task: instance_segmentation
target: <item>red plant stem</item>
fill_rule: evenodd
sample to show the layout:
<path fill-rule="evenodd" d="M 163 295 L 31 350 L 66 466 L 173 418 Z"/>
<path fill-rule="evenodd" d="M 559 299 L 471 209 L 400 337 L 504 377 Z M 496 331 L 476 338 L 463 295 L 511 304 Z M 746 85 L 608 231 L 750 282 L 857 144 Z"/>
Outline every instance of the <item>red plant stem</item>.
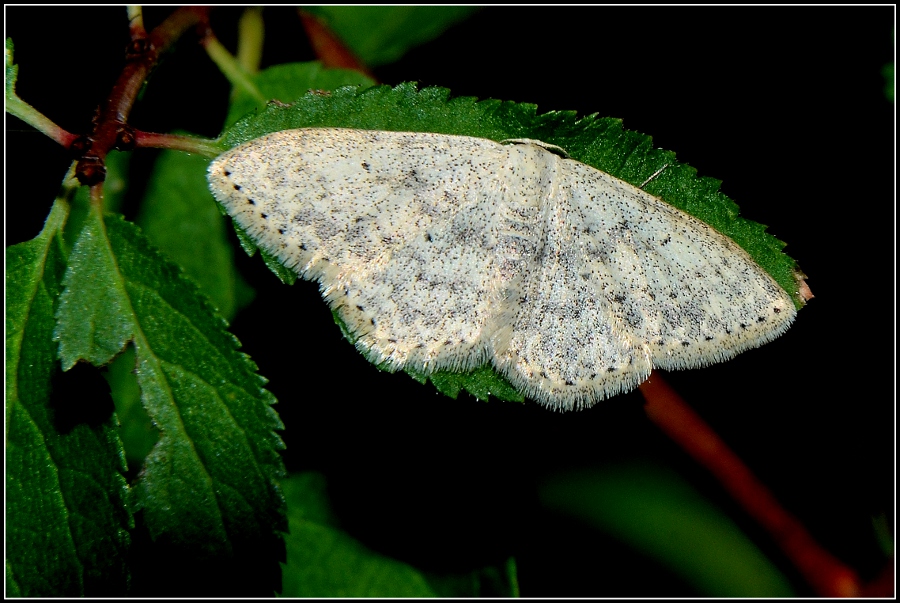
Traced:
<path fill-rule="evenodd" d="M 847 597 L 858 596 L 860 592 L 859 580 L 855 572 L 843 564 L 820 546 L 797 519 L 782 508 L 773 495 L 701 417 L 695 413 L 673 389 L 654 371 L 649 379 L 639 387 L 646 400 L 645 410 L 649 418 L 694 459 L 709 470 L 754 519 L 766 529 L 820 596 Z"/>
<path fill-rule="evenodd" d="M 299 15 L 310 42 L 316 55 L 325 67 L 332 68 L 343 68 L 357 71 L 377 81 L 374 76 L 363 63 L 330 29 L 320 18 L 300 9 Z"/>
<path fill-rule="evenodd" d="M 87 140 L 87 148 L 79 160 L 75 173 L 83 185 L 93 185 L 103 181 L 105 177 L 105 158 L 109 151 L 116 147 L 133 105 L 144 82 L 162 54 L 182 35 L 191 27 L 208 21 L 208 7 L 184 7 L 176 10 L 145 38 L 133 38 L 128 51 L 129 59 L 112 89 L 109 98 L 99 109 L 94 128 Z M 143 27 L 134 27 L 131 34 L 138 35 L 143 31 Z"/>

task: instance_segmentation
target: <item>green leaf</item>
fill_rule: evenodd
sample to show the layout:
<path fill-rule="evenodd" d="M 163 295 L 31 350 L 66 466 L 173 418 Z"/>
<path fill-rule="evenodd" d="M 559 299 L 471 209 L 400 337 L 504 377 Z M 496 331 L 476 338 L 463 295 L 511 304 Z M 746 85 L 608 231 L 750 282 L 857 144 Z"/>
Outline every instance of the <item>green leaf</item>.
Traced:
<path fill-rule="evenodd" d="M 329 505 L 324 476 L 312 472 L 296 474 L 281 482 L 287 503 L 290 533 L 287 537 L 287 558 L 283 568 L 283 597 L 416 597 L 509 596 L 518 592 L 514 562 L 510 560 L 504 568 L 489 567 L 475 572 L 448 575 L 426 574 L 404 563 L 372 551 L 342 530 Z"/>
<path fill-rule="evenodd" d="M 422 574 L 410 566 L 372 551 L 335 526 L 325 495 L 324 479 L 320 474 L 305 473 L 281 481 L 288 504 L 289 534 L 286 538 L 287 558 L 283 568 L 282 597 L 431 597 L 436 596 Z"/>
<path fill-rule="evenodd" d="M 524 402 L 524 396 L 503 379 L 489 367 L 483 366 L 464 373 L 456 373 L 448 371 L 438 371 L 428 376 L 431 381 L 438 391 L 454 399 L 464 390 L 479 400 L 487 401 L 491 395 L 499 400 L 508 401 Z M 407 372 L 418 378 L 410 368 Z M 424 374 L 418 379 L 423 382 Z"/>
<path fill-rule="evenodd" d="M 90 211 L 70 256 L 58 311 L 56 335 L 64 368 L 84 359 L 98 366 L 108 363 L 130 340 L 135 348 L 138 381 L 145 409 L 159 431 L 159 440 L 147 458 L 135 490 L 135 500 L 152 537 L 194 552 L 198 561 L 210 556 L 234 553 L 247 542 L 265 540 L 284 527 L 283 502 L 273 480 L 284 471 L 277 451 L 283 444 L 273 430 L 283 428 L 271 405 L 275 402 L 249 358 L 236 350 L 238 343 L 194 285 L 148 243 L 135 226 L 114 215 L 103 219 L 97 210 Z"/>
<path fill-rule="evenodd" d="M 607 470 L 560 475 L 543 486 L 540 495 L 543 503 L 550 508 L 572 515 L 657 559 L 709 597 L 784 597 L 794 595 L 787 579 L 739 529 L 728 517 L 701 497 L 676 475 L 649 467 L 620 467 Z"/>
<path fill-rule="evenodd" d="M 65 261 L 60 232 L 68 214 L 68 200 L 58 198 L 41 233 L 33 240 L 7 248 L 6 433 L 6 544 L 7 596 L 120 596 L 125 593 L 128 577 L 125 561 L 133 522 L 127 503 L 127 486 L 122 475 L 125 469 L 122 447 L 117 435 L 117 421 L 111 406 L 93 391 L 72 397 L 60 376 L 53 339 L 54 311 L 59 294 Z"/>
<path fill-rule="evenodd" d="M 135 361 L 133 347 L 129 346 L 124 353 L 114 359 L 104 374 L 109 385 L 120 423 L 119 433 L 129 465 L 140 466 L 149 451 L 158 439 L 158 434 L 141 405 L 140 391 L 134 371 Z M 131 152 L 111 151 L 106 158 L 107 175 L 103 185 L 103 206 L 106 211 L 119 212 L 128 189 Z M 62 234 L 67 254 L 81 232 L 91 207 L 88 187 L 80 187 L 75 193 L 71 211 Z"/>
<path fill-rule="evenodd" d="M 374 66 L 393 62 L 405 54 L 410 48 L 436 38 L 450 26 L 468 17 L 476 11 L 477 7 L 431 6 L 326 6 L 310 9 L 326 20 L 334 33 L 367 65 Z"/>
<path fill-rule="evenodd" d="M 6 560 L 6 590 L 5 594 L 7 598 L 19 598 L 23 596 L 22 591 L 16 581 L 14 573 L 9 559 Z"/>
<path fill-rule="evenodd" d="M 426 578 L 439 597 L 466 597 L 470 598 L 479 597 L 492 597 L 515 598 L 519 597 L 517 570 L 515 559 L 510 557 L 504 566 L 488 566 L 476 571 L 463 574 L 438 575 L 432 572 L 426 573 Z"/>
<path fill-rule="evenodd" d="M 291 285 L 297 280 L 298 276 L 294 271 L 286 267 L 273 255 L 264 249 L 260 249 L 260 254 L 264 262 L 269 268 L 284 284 Z M 249 237 L 245 236 L 249 241 Z"/>
<path fill-rule="evenodd" d="M 277 101 L 284 103 L 289 103 L 313 90 L 318 94 L 345 86 L 354 86 L 359 85 L 368 86 L 374 83 L 366 76 L 355 71 L 343 69 L 324 69 L 318 61 L 309 63 L 296 63 L 273 66 L 253 75 L 251 79 L 259 91 L 268 102 Z M 260 104 L 255 97 L 242 88 L 236 88 L 233 96 L 226 121 L 227 126 L 234 124 L 238 119 L 251 112 L 263 110 L 267 104 Z"/>
<path fill-rule="evenodd" d="M 136 221 L 151 242 L 184 269 L 186 274 L 198 284 L 202 292 L 208 296 L 224 318 L 231 321 L 241 302 L 249 303 L 252 293 L 237 272 L 234 265 L 233 250 L 227 239 L 225 227 L 215 207 L 208 203 L 208 186 L 205 175 L 209 160 L 203 157 L 175 151 L 163 151 L 157 159 L 141 209 Z"/>

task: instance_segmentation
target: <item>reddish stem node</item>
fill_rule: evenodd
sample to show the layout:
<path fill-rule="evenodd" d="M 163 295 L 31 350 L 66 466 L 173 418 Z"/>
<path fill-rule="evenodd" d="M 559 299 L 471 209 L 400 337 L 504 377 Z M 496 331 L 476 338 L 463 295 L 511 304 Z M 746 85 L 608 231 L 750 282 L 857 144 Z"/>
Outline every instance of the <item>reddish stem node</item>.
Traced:
<path fill-rule="evenodd" d="M 126 51 L 127 62 L 112 89 L 108 100 L 100 107 L 92 133 L 87 138 L 87 147 L 76 168 L 76 175 L 82 184 L 93 186 L 105 179 L 105 158 L 109 151 L 117 146 L 120 135 L 125 129 L 128 116 L 144 82 L 162 54 L 182 35 L 191 27 L 208 21 L 208 7 L 184 7 L 176 10 L 145 38 L 138 37 L 143 30 L 142 26 L 131 28 L 132 40 Z"/>

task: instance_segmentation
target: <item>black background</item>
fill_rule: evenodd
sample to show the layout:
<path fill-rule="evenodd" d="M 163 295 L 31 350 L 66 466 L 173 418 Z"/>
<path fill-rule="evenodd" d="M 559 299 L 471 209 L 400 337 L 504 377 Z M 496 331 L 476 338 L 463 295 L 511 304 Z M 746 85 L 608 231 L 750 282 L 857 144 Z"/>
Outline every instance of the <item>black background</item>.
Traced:
<path fill-rule="evenodd" d="M 411 81 L 450 88 L 454 94 L 536 103 L 541 111 L 569 109 L 623 118 L 625 128 L 651 134 L 656 146 L 677 152 L 678 159 L 723 182 L 722 190 L 739 204 L 743 216 L 767 224 L 801 266 L 816 297 L 782 338 L 721 365 L 667 375 L 667 379 L 722 436 L 826 548 L 869 580 L 886 565 L 874 541 L 870 517 L 894 510 L 895 286 L 894 106 L 885 99 L 882 68 L 893 59 L 894 8 L 667 8 L 657 7 L 525 8 L 484 10 L 393 64 L 374 71 L 384 84 Z M 651 561 L 582 526 L 541 509 L 535 497 L 540 480 L 566 470 L 639 460 L 668 465 L 726 510 L 794 582 L 799 594 L 812 594 L 767 537 L 715 484 L 644 417 L 640 394 L 622 395 L 582 412 L 556 414 L 537 405 L 448 399 L 404 376 L 380 373 L 342 339 L 313 283 L 283 287 L 257 258 L 237 257 L 258 297 L 234 320 L 232 328 L 279 400 L 288 469 L 324 471 L 344 527 L 371 547 L 423 567 L 465 569 L 515 556 L 523 596 L 696 595 L 690 587 Z M 70 131 L 83 132 L 121 67 L 127 32 L 124 8 L 7 8 L 6 31 L 16 45 L 20 96 Z M 156 132 L 182 128 L 215 137 L 225 116 L 229 85 L 189 35 L 157 70 L 129 122 L 135 127 Z M 62 149 L 15 118 L 7 117 L 6 166 L 7 245 L 36 236 L 70 160 Z M 264 65 L 311 59 L 308 44 L 292 10 L 268 9 Z M 222 41 L 234 51 L 236 10 L 215 10 L 212 25 Z M 148 169 L 155 152 L 146 151 L 134 170 Z M 167 12 L 154 8 L 146 13 L 150 27 Z"/>

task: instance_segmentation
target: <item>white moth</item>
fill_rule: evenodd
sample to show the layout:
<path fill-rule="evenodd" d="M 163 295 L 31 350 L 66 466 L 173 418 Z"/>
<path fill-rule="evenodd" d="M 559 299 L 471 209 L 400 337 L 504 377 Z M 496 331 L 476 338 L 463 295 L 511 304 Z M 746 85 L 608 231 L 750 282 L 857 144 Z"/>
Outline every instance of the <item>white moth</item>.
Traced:
<path fill-rule="evenodd" d="M 356 345 L 371 358 L 397 368 L 410 367 L 427 374 L 440 369 L 466 371 L 488 362 L 526 396 L 557 410 L 581 408 L 639 385 L 654 368 L 685 369 L 721 361 L 775 339 L 787 329 L 797 313 L 790 297 L 743 249 L 713 228 L 636 187 L 580 162 L 558 156 L 537 140 L 504 145 L 487 139 L 439 134 L 338 129 L 294 129 L 266 135 L 224 153 L 211 163 L 208 177 L 212 192 L 236 222 L 263 248 L 306 279 L 318 281 L 324 298 L 358 338 Z"/>

